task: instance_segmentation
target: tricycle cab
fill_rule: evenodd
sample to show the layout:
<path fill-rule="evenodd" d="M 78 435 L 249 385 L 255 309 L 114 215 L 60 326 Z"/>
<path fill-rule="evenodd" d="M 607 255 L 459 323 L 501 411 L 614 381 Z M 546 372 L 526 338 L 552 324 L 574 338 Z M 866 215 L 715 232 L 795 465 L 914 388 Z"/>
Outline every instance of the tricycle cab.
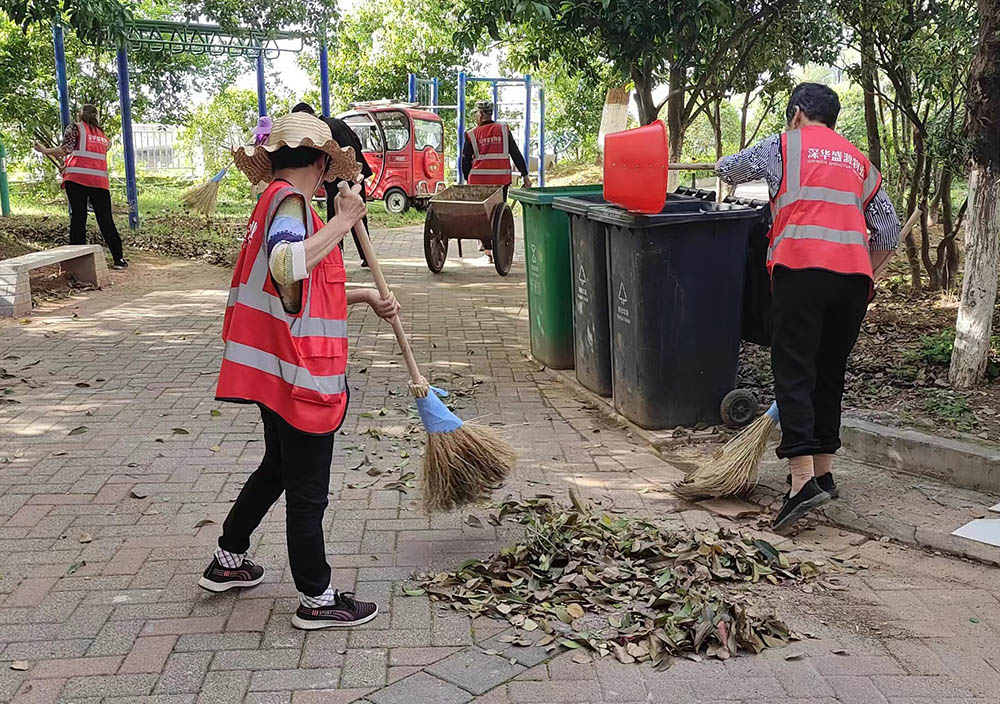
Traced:
<path fill-rule="evenodd" d="M 405 212 L 411 205 L 424 210 L 431 197 L 444 188 L 444 131 L 440 116 L 408 104 L 380 102 L 354 104 L 352 110 L 339 116 L 359 135 L 365 159 L 374 173 L 369 182 L 368 193 L 370 198 L 383 200 L 387 211 L 395 213 Z"/>

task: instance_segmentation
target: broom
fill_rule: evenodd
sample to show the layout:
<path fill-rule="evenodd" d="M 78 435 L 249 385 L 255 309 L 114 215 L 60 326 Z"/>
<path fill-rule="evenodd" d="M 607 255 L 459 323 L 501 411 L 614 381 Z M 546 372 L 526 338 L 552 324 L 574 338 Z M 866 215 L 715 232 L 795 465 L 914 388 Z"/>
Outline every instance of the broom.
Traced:
<path fill-rule="evenodd" d="M 502 485 L 514 467 L 517 458 L 513 449 L 492 430 L 464 423 L 439 400 L 447 395 L 446 391 L 429 385 L 418 367 L 400 320 L 397 315 L 391 323 L 406 364 L 410 379 L 409 388 L 415 399 L 419 415 L 428 433 L 424 462 L 424 504 L 428 512 L 445 511 L 483 500 Z M 353 229 L 363 250 L 380 295 L 384 298 L 389 297 L 389 290 L 363 222 L 359 221 Z M 348 189 L 348 184 L 341 182 L 339 188 L 342 193 Z"/>
<path fill-rule="evenodd" d="M 675 483 L 672 488 L 674 492 L 688 499 L 697 499 L 744 495 L 754 488 L 758 482 L 758 473 L 760 462 L 772 432 L 779 423 L 777 402 L 771 404 L 767 411 L 729 441 L 705 464 L 699 467 L 680 482 Z"/>
<path fill-rule="evenodd" d="M 216 173 L 211 180 L 184 193 L 182 197 L 182 202 L 188 209 L 202 214 L 210 218 L 215 210 L 220 182 L 227 173 L 229 166 Z"/>

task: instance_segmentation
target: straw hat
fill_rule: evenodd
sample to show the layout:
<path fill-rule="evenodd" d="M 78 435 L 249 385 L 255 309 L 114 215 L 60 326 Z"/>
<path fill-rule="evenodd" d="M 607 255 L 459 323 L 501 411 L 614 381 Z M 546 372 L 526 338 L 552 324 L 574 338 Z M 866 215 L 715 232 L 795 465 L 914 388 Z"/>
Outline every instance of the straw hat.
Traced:
<path fill-rule="evenodd" d="M 315 116 L 302 112 L 291 114 L 275 119 L 272 124 L 268 118 L 262 118 L 255 132 L 259 144 L 251 146 L 241 146 L 233 150 L 235 164 L 248 178 L 252 184 L 269 183 L 274 179 L 269 154 L 284 146 L 293 147 L 310 147 L 330 155 L 330 164 L 323 181 L 332 181 L 338 178 L 350 181 L 358 181 L 361 168 L 355 158 L 353 147 L 342 147 L 332 138 L 329 126 Z"/>

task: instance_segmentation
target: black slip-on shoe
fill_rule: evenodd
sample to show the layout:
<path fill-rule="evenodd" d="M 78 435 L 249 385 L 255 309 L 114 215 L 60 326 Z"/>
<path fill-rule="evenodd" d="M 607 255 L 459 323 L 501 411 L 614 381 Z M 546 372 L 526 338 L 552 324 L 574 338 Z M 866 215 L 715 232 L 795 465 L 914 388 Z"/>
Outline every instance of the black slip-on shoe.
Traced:
<path fill-rule="evenodd" d="M 364 624 L 374 619 L 378 614 L 378 609 L 376 604 L 370 602 L 356 601 L 351 592 L 336 592 L 336 602 L 330 605 L 321 607 L 306 607 L 301 604 L 292 618 L 292 625 L 296 628 L 304 630 L 315 630 L 327 628 L 345 628 Z"/>
<path fill-rule="evenodd" d="M 839 490 L 834 480 L 832 472 L 830 472 L 825 474 L 816 476 L 815 479 L 820 488 L 825 491 L 830 495 L 831 499 L 835 499 L 839 498 Z M 786 475 L 786 484 L 791 485 L 791 474 Z"/>
<path fill-rule="evenodd" d="M 783 505 L 772 524 L 772 528 L 775 532 L 779 532 L 790 527 L 800 518 L 804 517 L 809 511 L 822 505 L 831 500 L 830 495 L 820 487 L 814 478 L 809 480 L 797 494 L 785 498 Z"/>

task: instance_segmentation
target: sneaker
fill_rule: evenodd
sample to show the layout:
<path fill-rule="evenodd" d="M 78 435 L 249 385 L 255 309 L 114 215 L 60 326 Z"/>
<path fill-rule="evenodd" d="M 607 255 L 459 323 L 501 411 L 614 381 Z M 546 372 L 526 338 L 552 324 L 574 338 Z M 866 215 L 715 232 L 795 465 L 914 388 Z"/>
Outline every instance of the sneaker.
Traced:
<path fill-rule="evenodd" d="M 262 582 L 264 575 L 264 569 L 250 560 L 245 558 L 240 568 L 230 568 L 223 566 L 215 557 L 198 582 L 200 587 L 213 592 L 222 592 L 232 588 L 246 588 L 255 586 Z"/>
<path fill-rule="evenodd" d="M 113 262 L 112 268 L 118 270 L 127 269 L 129 265 L 127 261 L 123 258 Z"/>
<path fill-rule="evenodd" d="M 830 495 L 831 499 L 835 499 L 839 498 L 839 490 L 836 485 L 831 471 L 828 473 L 815 477 L 817 483 L 821 489 L 825 491 Z M 790 474 L 786 476 L 786 484 L 791 484 L 791 476 Z"/>
<path fill-rule="evenodd" d="M 368 265 L 367 261 L 362 261 L 360 265 L 362 269 L 363 268 L 365 269 L 369 268 L 369 263 Z"/>
<path fill-rule="evenodd" d="M 327 628 L 345 628 L 364 624 L 374 619 L 378 614 L 378 609 L 376 604 L 368 602 L 356 601 L 351 592 L 337 592 L 335 604 L 316 608 L 300 605 L 292 619 L 292 625 L 296 628 L 304 630 L 315 630 Z"/>
<path fill-rule="evenodd" d="M 784 504 L 772 523 L 772 529 L 777 532 L 790 527 L 800 518 L 804 517 L 809 511 L 826 503 L 831 500 L 830 494 L 820 488 L 814 477 L 808 481 L 798 493 L 793 496 L 785 498 Z"/>

